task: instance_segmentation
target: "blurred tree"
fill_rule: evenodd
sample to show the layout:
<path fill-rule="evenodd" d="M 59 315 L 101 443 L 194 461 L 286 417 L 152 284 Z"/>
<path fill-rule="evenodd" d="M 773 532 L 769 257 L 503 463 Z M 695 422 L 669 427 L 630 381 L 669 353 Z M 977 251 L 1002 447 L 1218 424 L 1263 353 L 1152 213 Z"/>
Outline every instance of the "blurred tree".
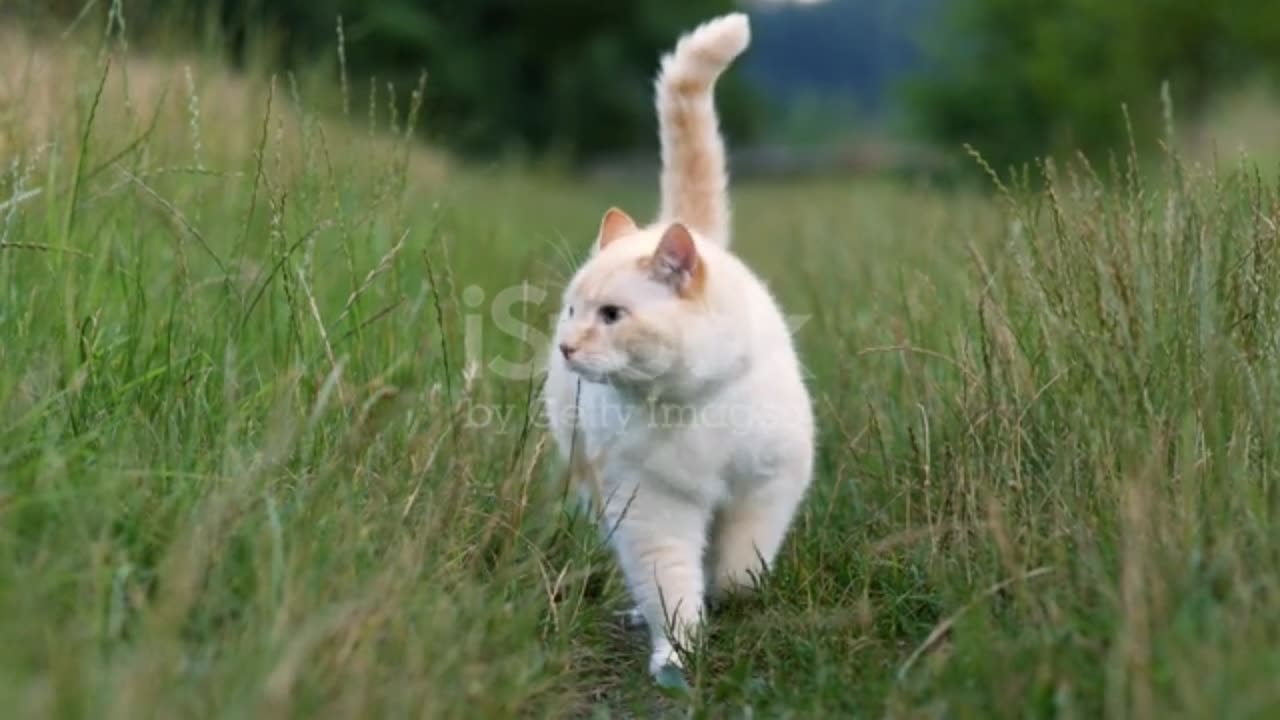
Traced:
<path fill-rule="evenodd" d="M 1194 114 L 1222 84 L 1233 82 L 1250 69 L 1274 68 L 1280 56 L 1280 5 L 1249 0 L 1145 0 L 1139 3 L 1110 0 L 954 0 L 933 44 L 930 66 L 908 89 L 910 101 L 923 130 L 946 143 L 969 142 L 1000 166 L 1062 149 L 1101 150 L 1126 140 L 1121 104 L 1127 104 L 1140 140 L 1155 137 L 1161 115 L 1160 86 L 1167 79 L 1179 114 Z"/>
<path fill-rule="evenodd" d="M 198 0 L 130 0 L 124 4 L 132 31 L 156 17 L 171 25 L 176 13 L 195 21 L 216 17 L 233 55 L 242 56 L 254 36 L 269 36 L 282 64 L 294 66 L 336 56 L 336 19 L 344 19 L 349 76 L 357 88 L 370 77 L 395 83 L 403 97 L 414 86 L 421 71 L 428 72 L 427 94 L 421 122 L 429 136 L 467 154 L 488 155 L 511 150 L 533 153 L 558 152 L 572 159 L 656 144 L 656 122 L 650 96 L 660 54 L 670 48 L 681 33 L 701 21 L 736 8 L 735 0 L 687 0 L 677 3 L 618 0 L 603 4 L 572 0 L 221 0 L 215 4 Z M 718 96 L 726 131 L 740 139 L 754 134 L 759 124 L 754 98 L 736 72 L 723 80 Z M 65 8 L 64 14 L 78 11 L 84 0 L 49 0 Z"/>
<path fill-rule="evenodd" d="M 576 157 L 620 150 L 655 142 L 656 122 L 652 106 L 652 83 L 661 54 L 672 46 L 679 34 L 699 22 L 734 8 L 733 0 L 694 0 L 681 3 L 656 3 L 633 0 L 586 4 L 577 0 L 433 0 L 382 0 L 378 2 L 343 2 L 349 25 L 349 55 L 360 72 L 394 72 L 405 78 L 422 67 L 429 73 L 426 121 L 431 130 L 462 150 L 481 153 L 509 149 L 540 151 L 551 149 Z M 720 98 L 727 129 L 736 135 L 755 129 L 749 99 L 736 75 L 729 75 L 721 87 Z"/>

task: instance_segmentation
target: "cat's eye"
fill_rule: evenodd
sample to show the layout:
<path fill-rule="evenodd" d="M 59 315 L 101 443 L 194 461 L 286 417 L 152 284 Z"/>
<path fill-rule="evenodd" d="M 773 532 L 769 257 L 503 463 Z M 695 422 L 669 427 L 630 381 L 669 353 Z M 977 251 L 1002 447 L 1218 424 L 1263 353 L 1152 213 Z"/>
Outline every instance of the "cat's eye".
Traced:
<path fill-rule="evenodd" d="M 567 306 L 567 314 L 570 319 L 574 316 L 574 310 L 572 305 Z"/>
<path fill-rule="evenodd" d="M 602 305 L 598 310 L 601 320 L 607 325 L 611 325 L 619 320 L 623 313 L 622 308 L 616 305 Z"/>

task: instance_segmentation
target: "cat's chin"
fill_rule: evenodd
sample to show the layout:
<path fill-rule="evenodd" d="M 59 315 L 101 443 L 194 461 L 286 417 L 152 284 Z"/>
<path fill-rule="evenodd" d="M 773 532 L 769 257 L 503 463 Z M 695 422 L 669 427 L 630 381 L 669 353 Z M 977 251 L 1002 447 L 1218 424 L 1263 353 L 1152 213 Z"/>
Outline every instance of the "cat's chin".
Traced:
<path fill-rule="evenodd" d="M 610 376 L 606 373 L 588 368 L 579 367 L 569 364 L 569 371 L 576 377 L 585 382 L 596 384 L 610 384 Z"/>
<path fill-rule="evenodd" d="M 630 368 L 625 368 L 603 371 L 595 368 L 583 367 L 569 363 L 567 366 L 571 374 L 585 382 L 609 386 L 619 390 L 635 390 L 647 387 L 655 377 L 641 374 Z"/>

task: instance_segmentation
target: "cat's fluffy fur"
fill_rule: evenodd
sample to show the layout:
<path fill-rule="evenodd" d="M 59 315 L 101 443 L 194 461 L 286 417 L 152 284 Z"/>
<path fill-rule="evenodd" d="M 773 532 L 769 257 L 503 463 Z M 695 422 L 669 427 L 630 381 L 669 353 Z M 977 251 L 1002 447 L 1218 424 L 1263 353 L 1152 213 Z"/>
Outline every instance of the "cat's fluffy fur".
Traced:
<path fill-rule="evenodd" d="M 745 586 L 771 565 L 812 476 L 813 414 L 787 324 L 763 282 L 727 249 L 730 234 L 725 154 L 712 94 L 717 78 L 750 43 L 747 16 L 735 13 L 711 20 L 684 36 L 664 60 L 655 88 L 662 140 L 661 211 L 658 222 L 641 228 L 621 210 L 609 209 L 601 223 L 594 253 L 568 284 L 551 351 L 545 401 L 559 451 L 602 510 L 606 531 L 652 639 L 651 672 L 680 661 L 671 644 L 688 646 L 701 621 L 705 594 Z"/>

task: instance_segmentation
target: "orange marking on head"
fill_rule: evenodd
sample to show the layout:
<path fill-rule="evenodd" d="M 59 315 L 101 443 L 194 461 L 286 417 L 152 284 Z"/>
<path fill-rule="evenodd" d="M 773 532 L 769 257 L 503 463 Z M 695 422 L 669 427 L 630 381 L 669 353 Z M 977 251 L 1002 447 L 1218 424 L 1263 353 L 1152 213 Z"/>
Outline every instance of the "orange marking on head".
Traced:
<path fill-rule="evenodd" d="M 619 346 L 633 353 L 662 342 L 664 335 L 660 330 L 646 322 L 641 315 L 633 318 L 628 322 L 619 325 L 614 332 L 614 343 Z"/>

